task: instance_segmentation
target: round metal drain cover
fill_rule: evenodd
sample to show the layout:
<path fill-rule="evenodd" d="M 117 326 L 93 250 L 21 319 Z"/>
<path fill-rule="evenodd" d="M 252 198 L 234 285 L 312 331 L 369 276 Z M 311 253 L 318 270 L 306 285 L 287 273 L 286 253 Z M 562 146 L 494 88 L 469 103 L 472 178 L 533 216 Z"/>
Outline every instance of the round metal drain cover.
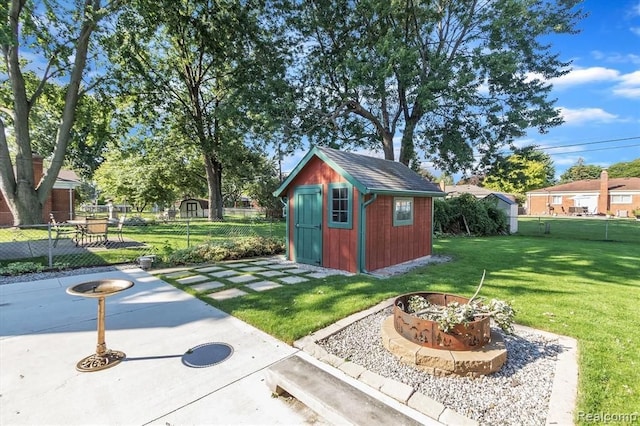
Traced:
<path fill-rule="evenodd" d="M 225 343 L 217 343 L 207 343 L 199 345 L 188 350 L 182 357 L 183 364 L 190 367 L 199 368 L 210 367 L 222 362 L 231 356 L 233 352 L 233 348 L 229 345 Z"/>

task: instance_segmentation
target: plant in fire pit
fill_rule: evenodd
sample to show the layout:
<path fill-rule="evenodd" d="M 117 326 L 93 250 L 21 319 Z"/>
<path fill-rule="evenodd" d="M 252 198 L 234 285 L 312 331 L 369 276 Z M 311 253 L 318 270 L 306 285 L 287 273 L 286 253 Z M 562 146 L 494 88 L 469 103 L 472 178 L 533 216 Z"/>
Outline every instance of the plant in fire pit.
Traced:
<path fill-rule="evenodd" d="M 512 325 L 514 320 L 515 312 L 511 306 L 505 301 L 495 299 L 485 302 L 480 298 L 476 299 L 484 280 L 486 270 L 483 275 L 479 286 L 472 298 L 465 304 L 461 304 L 457 302 L 452 302 L 445 306 L 432 303 L 425 298 L 419 295 L 412 295 L 408 301 L 407 312 L 420 318 L 435 321 L 443 332 L 448 333 L 452 331 L 457 324 L 467 324 L 480 318 L 488 316 L 492 318 L 501 329 L 507 333 L 512 333 L 513 330 Z"/>

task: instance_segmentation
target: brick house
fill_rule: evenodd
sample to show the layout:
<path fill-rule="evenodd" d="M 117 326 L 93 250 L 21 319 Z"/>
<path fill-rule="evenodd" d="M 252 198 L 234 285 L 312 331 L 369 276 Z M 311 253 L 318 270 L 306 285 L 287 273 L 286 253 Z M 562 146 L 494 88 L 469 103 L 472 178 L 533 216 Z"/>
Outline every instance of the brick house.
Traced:
<path fill-rule="evenodd" d="M 50 213 L 54 214 L 56 220 L 62 222 L 74 218 L 75 210 L 75 189 L 82 184 L 79 178 L 72 170 L 61 170 L 52 189 L 43 206 L 42 219 L 42 223 L 48 223 Z M 10 226 L 14 223 L 12 215 L 2 193 L 0 193 L 0 226 Z M 43 157 L 33 156 L 34 177 L 34 181 L 39 182 L 43 174 Z"/>
<path fill-rule="evenodd" d="M 527 212 L 531 215 L 550 214 L 563 215 L 604 215 L 610 213 L 618 217 L 629 217 L 633 215 L 633 210 L 640 209 L 640 178 L 609 178 L 607 170 L 603 170 L 599 179 L 582 180 L 535 190 L 526 193 L 527 201 Z"/>

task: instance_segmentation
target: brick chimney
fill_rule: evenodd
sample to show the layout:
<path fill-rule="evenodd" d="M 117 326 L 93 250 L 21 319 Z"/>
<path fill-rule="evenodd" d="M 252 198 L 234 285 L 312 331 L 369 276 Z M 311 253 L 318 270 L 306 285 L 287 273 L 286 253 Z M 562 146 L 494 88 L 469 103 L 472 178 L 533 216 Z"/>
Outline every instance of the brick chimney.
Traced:
<path fill-rule="evenodd" d="M 600 180 L 600 185 L 598 199 L 598 213 L 606 214 L 609 209 L 610 205 L 609 188 L 608 177 L 608 173 L 606 169 L 603 169 L 601 173 Z"/>

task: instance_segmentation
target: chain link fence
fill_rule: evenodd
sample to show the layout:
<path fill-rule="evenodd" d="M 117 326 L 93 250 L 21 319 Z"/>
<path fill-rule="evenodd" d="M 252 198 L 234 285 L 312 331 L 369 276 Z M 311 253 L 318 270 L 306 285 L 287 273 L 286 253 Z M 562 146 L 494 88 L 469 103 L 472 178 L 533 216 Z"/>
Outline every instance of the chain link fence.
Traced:
<path fill-rule="evenodd" d="M 41 265 L 46 269 L 59 269 L 132 263 L 137 263 L 140 257 L 149 256 L 158 256 L 206 242 L 217 244 L 254 236 L 272 237 L 285 239 L 285 222 L 254 217 L 236 217 L 217 222 L 210 222 L 205 219 L 179 219 L 168 221 L 147 220 L 137 217 L 126 218 L 120 230 L 117 221 L 101 220 L 105 227 L 104 231 L 87 233 L 86 221 L 69 221 L 54 225 L 50 224 L 18 227 L 0 227 L 0 267 L 5 267 L 12 263 L 32 262 Z"/>
<path fill-rule="evenodd" d="M 573 241 L 602 241 L 632 243 L 637 243 L 636 249 L 640 255 L 640 220 L 632 218 L 580 217 L 576 218 L 549 216 L 532 216 L 524 217 L 520 216 L 518 220 L 518 235 L 540 237 Z"/>

